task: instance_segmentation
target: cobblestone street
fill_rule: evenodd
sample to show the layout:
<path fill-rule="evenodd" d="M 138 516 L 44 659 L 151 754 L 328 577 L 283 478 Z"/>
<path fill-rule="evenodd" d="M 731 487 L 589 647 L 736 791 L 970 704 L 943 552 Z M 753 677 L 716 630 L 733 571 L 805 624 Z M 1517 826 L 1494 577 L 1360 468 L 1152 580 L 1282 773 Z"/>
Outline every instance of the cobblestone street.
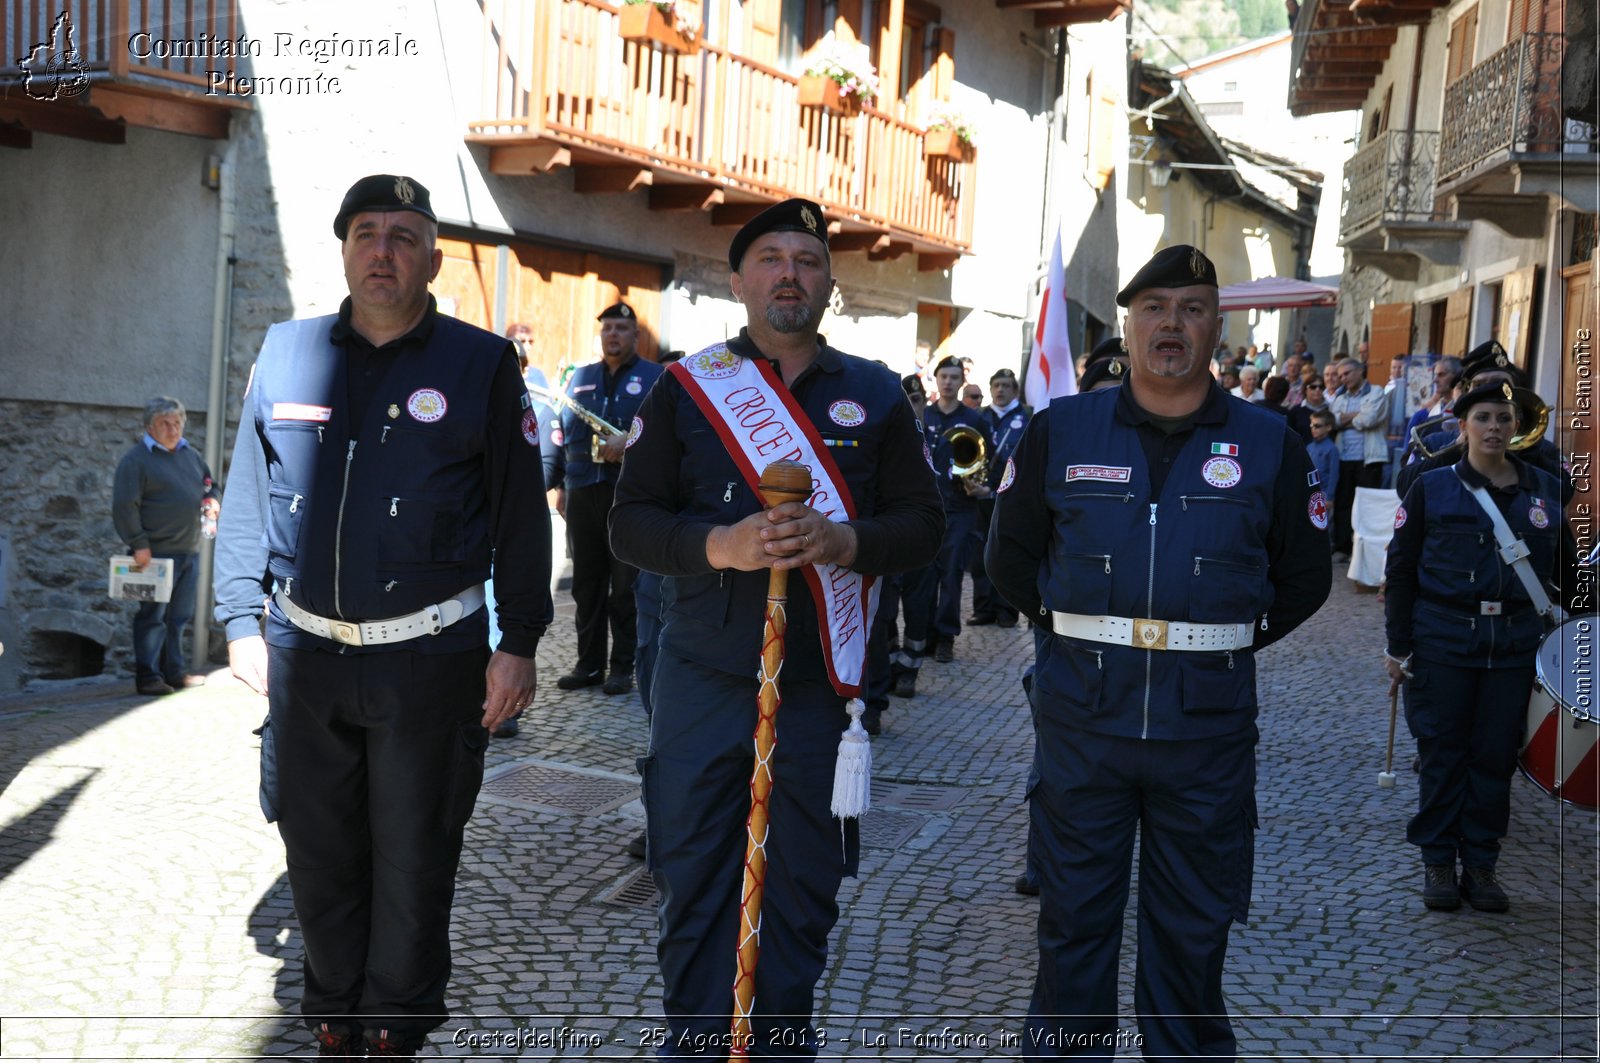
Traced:
<path fill-rule="evenodd" d="M 1251 923 L 1235 930 L 1224 983 L 1244 1058 L 1596 1058 L 1597 816 L 1559 804 L 1519 777 L 1500 872 L 1514 903 L 1508 914 L 1426 912 L 1420 903 L 1421 861 L 1403 837 L 1416 792 L 1411 740 L 1400 725 L 1395 789 L 1378 788 L 1388 716 L 1380 605 L 1339 577 L 1328 605 L 1298 632 L 1262 655 L 1257 855 Z M 0 966 L 0 1059 L 253 1059 L 311 1055 L 297 1020 L 301 951 L 278 838 L 257 810 L 256 738 L 265 703 L 220 672 L 207 685 L 159 700 L 132 697 L 130 681 L 0 700 L 0 906 L 7 931 Z M 1014 1057 L 1032 982 L 1035 901 L 1012 891 L 1023 862 L 1031 731 L 1017 679 L 1032 646 L 1026 630 L 981 627 L 962 634 L 954 664 L 927 664 L 916 699 L 893 702 L 876 743 L 873 810 L 864 822 L 862 873 L 841 891 L 842 913 L 815 1006 L 831 1058 Z M 571 601 L 563 591 L 557 624 L 540 651 L 540 699 L 517 738 L 491 744 L 486 784 L 470 827 L 455 909 L 454 1019 L 434 1035 L 425 1055 L 464 1058 L 638 1058 L 661 1036 L 652 887 L 623 847 L 643 825 L 633 766 L 646 737 L 637 696 L 559 695 L 552 682 L 573 660 Z M 1135 927 L 1130 903 L 1124 947 L 1125 1056 L 1138 1056 L 1131 985 Z"/>

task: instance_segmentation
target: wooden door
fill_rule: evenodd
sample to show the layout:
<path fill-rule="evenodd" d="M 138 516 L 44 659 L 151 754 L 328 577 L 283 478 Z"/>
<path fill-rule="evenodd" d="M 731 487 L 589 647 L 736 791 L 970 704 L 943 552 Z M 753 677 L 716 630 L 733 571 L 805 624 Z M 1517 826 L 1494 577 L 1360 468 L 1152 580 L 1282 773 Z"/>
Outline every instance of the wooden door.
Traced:
<path fill-rule="evenodd" d="M 1409 354 L 1411 350 L 1414 307 L 1411 303 L 1379 304 L 1373 308 L 1368 360 L 1369 379 L 1381 383 L 1387 379 L 1388 365 L 1393 358 Z"/>
<path fill-rule="evenodd" d="M 1562 270 L 1565 289 L 1563 329 L 1564 355 L 1560 397 L 1553 415 L 1557 422 L 1557 444 L 1568 461 L 1576 491 L 1566 513 L 1582 553 L 1596 544 L 1596 506 L 1600 499 L 1594 464 L 1600 433 L 1596 426 L 1594 374 L 1595 344 L 1600 335 L 1600 301 L 1597 297 L 1596 281 L 1600 278 L 1591 261 Z M 1600 605 L 1592 596 L 1586 607 Z"/>
<path fill-rule="evenodd" d="M 1472 303 L 1472 290 L 1470 286 L 1464 286 L 1448 296 L 1445 302 L 1443 337 L 1437 352 L 1441 355 L 1460 358 L 1466 354 L 1468 338 L 1470 331 L 1470 318 Z"/>
<path fill-rule="evenodd" d="M 1529 364 L 1530 338 L 1534 331 L 1535 292 L 1538 266 L 1531 265 L 1504 276 L 1502 281 L 1500 302 L 1498 313 L 1497 338 L 1518 367 L 1531 376 L 1535 366 Z"/>

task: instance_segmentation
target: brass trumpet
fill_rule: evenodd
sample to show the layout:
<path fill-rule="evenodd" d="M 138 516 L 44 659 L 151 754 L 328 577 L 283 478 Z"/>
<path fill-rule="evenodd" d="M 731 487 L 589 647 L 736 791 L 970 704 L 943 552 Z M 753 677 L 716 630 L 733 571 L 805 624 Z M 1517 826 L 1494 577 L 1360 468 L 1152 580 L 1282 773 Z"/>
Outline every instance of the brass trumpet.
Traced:
<path fill-rule="evenodd" d="M 957 478 L 980 485 L 985 483 L 987 476 L 987 441 L 982 433 L 970 426 L 959 425 L 944 432 L 943 437 L 949 442 L 952 464 L 951 473 Z"/>
<path fill-rule="evenodd" d="M 536 385 L 528 385 L 528 391 L 549 404 L 569 409 L 591 428 L 590 454 L 593 462 L 598 463 L 602 462 L 601 451 L 607 438 L 621 438 L 626 434 L 623 430 L 609 423 L 562 392 Z"/>

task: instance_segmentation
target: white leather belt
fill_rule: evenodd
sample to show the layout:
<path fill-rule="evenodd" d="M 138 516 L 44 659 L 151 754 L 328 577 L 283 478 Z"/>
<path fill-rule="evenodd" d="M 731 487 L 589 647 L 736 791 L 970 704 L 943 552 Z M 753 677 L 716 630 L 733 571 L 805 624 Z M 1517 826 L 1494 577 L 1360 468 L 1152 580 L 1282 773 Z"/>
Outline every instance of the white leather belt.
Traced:
<path fill-rule="evenodd" d="M 470 587 L 454 597 L 404 616 L 375 621 L 357 622 L 326 618 L 310 612 L 297 605 L 280 590 L 274 590 L 274 600 L 287 619 L 297 627 L 312 634 L 348 645 L 363 646 L 400 642 L 427 635 L 435 635 L 485 605 L 484 587 L 480 584 Z"/>
<path fill-rule="evenodd" d="M 1251 646 L 1254 636 L 1252 623 L 1228 624 L 1180 622 L 1052 612 L 1052 626 L 1055 634 L 1090 641 L 1154 650 L 1219 652 L 1245 649 Z"/>

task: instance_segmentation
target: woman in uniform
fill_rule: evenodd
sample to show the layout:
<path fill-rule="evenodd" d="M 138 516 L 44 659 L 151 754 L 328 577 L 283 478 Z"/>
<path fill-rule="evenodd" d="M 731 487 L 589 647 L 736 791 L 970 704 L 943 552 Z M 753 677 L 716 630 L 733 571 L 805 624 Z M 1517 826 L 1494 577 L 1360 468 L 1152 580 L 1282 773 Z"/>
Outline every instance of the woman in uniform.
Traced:
<path fill-rule="evenodd" d="M 1421 848 L 1425 871 L 1423 901 L 1429 909 L 1454 910 L 1464 898 L 1479 911 L 1506 911 L 1510 902 L 1495 873 L 1499 844 L 1508 826 L 1510 789 L 1538 647 L 1547 625 L 1517 570 L 1502 561 L 1493 523 L 1472 489 L 1481 487 L 1514 535 L 1528 546 L 1530 568 L 1551 599 L 1560 564 L 1574 552 L 1562 515 L 1562 489 L 1553 476 L 1520 460 L 1507 446 L 1520 428 L 1510 386 L 1497 383 L 1461 395 L 1455 406 L 1467 450 L 1461 462 L 1424 473 L 1408 490 L 1397 514 L 1386 566 L 1387 672 L 1393 682 L 1405 682 L 1406 720 L 1420 751 L 1419 809 L 1408 825 L 1407 840 Z"/>

